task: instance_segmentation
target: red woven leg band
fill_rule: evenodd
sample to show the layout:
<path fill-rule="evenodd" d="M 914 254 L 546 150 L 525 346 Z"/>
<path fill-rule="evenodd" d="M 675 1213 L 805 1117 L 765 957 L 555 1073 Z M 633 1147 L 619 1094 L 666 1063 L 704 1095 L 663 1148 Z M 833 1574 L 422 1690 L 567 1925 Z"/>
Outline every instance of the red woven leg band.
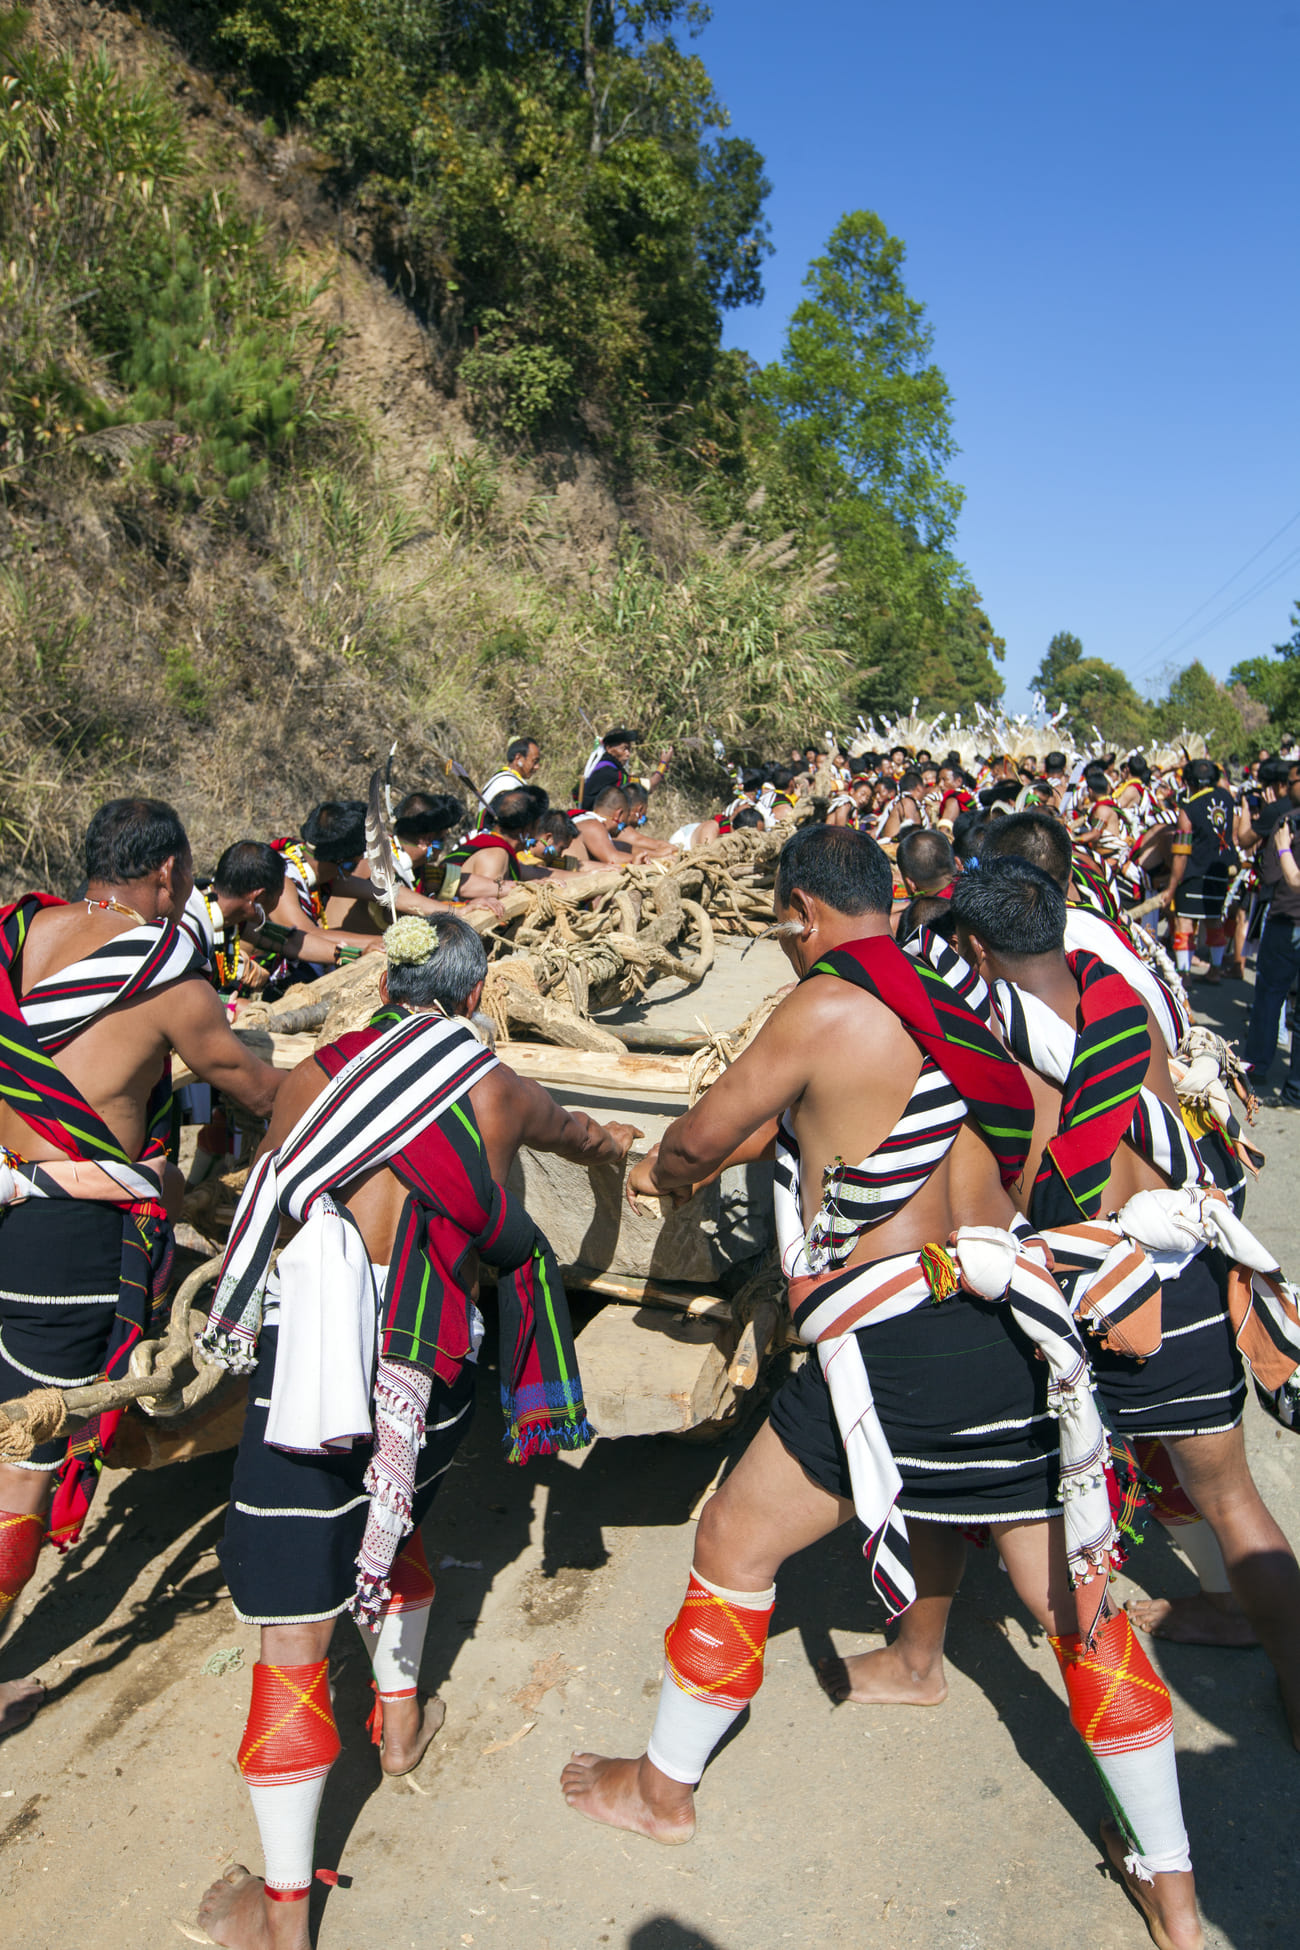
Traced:
<path fill-rule="evenodd" d="M 1135 1634 L 1127 1612 L 1122 1611 L 1107 1620 L 1098 1633 L 1092 1653 L 1083 1652 L 1078 1634 L 1050 1640 L 1065 1678 L 1072 1725 L 1096 1754 L 1131 1752 L 1154 1746 L 1172 1733 L 1172 1710 L 1169 1692 L 1156 1673 Z"/>
<path fill-rule="evenodd" d="M 264 1893 L 269 1901 L 281 1903 L 305 1900 L 310 1894 L 310 1885 L 305 1887 L 286 1890 L 274 1889 L 264 1884 Z"/>
<path fill-rule="evenodd" d="M 46 1528 L 44 1516 L 0 1510 L 0 1619 L 16 1600 L 34 1573 Z"/>
<path fill-rule="evenodd" d="M 1170 1455 L 1163 1442 L 1155 1437 L 1134 1441 L 1134 1452 L 1139 1468 L 1157 1486 L 1150 1498 L 1151 1507 L 1158 1520 L 1166 1526 L 1174 1527 L 1200 1521 L 1200 1513 L 1178 1480 Z"/>
<path fill-rule="evenodd" d="M 753 1697 L 762 1683 L 764 1654 L 773 1606 L 753 1610 L 719 1598 L 692 1575 L 680 1613 L 665 1635 L 665 1658 L 669 1674 L 681 1691 L 723 1706 L 741 1707 Z"/>
<path fill-rule="evenodd" d="M 418 1530 L 411 1535 L 393 1563 L 390 1579 L 391 1598 L 388 1610 L 399 1611 L 425 1608 L 433 1603 L 436 1591 L 435 1582 L 429 1567 L 422 1537 Z"/>
<path fill-rule="evenodd" d="M 249 1713 L 237 1757 L 244 1779 L 266 1785 L 287 1784 L 325 1775 L 341 1749 L 328 1687 L 328 1662 L 285 1666 L 255 1664 Z"/>

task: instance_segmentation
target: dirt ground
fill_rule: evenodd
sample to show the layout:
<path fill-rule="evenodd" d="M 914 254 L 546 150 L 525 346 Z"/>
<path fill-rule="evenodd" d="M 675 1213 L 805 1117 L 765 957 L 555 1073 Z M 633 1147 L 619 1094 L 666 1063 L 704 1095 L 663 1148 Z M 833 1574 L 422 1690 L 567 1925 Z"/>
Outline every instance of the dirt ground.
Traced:
<path fill-rule="evenodd" d="M 571 1748 L 633 1753 L 643 1746 L 658 1690 L 662 1631 L 677 1609 L 691 1555 L 692 1509 L 727 1452 L 659 1438 L 597 1443 L 584 1459 L 515 1470 L 503 1462 L 493 1374 L 485 1371 L 479 1416 L 425 1529 L 440 1588 L 422 1676 L 447 1699 L 447 1727 L 415 1777 L 385 1782 L 365 1735 L 368 1677 L 355 1628 L 341 1622 L 333 1656 L 343 1753 L 326 1790 L 317 1862 L 342 1872 L 339 1888 L 315 1890 L 313 1915 L 324 1950 L 512 1950 L 522 1939 L 542 1950 L 760 1950 L 853 1943 L 875 1950 L 1035 1950 L 1064 1941 L 1117 1950 L 1147 1942 L 1143 1927 L 1100 1861 L 1101 1792 L 1067 1718 L 1054 1659 L 988 1553 L 974 1553 L 951 1633 L 951 1697 L 940 1710 L 831 1707 L 812 1672 L 822 1653 L 876 1644 L 884 1619 L 868 1592 L 858 1541 L 846 1530 L 782 1572 L 765 1684 L 748 1725 L 714 1759 L 700 1791 L 697 1841 L 672 1852 L 586 1824 L 561 1802 L 556 1779 Z M 46 1710 L 0 1748 L 0 1929 L 11 1950 L 163 1950 L 191 1933 L 201 1889 L 232 1859 L 259 1864 L 256 1830 L 234 1761 L 258 1635 L 235 1619 L 215 1558 L 230 1473 L 226 1456 L 150 1475 L 108 1471 L 82 1545 L 66 1563 L 48 1553 L 0 1652 L 0 1679 L 36 1670 L 50 1686 Z M 1300 1759 L 1287 1745 L 1263 1654 L 1155 1646 L 1154 1655 L 1173 1692 L 1184 1799 L 1211 1946 L 1275 1950 L 1294 1939 L 1294 1790 Z M 1285 1261 L 1300 1263 L 1295 1161 L 1300 1125 L 1266 1112 L 1259 1131 L 1271 1159 L 1248 1216 Z M 1257 1477 L 1284 1526 L 1300 1541 L 1300 1446 L 1251 1407 L 1247 1426 Z M 1161 1540 L 1148 1540 L 1131 1563 L 1132 1585 L 1155 1593 L 1191 1588 L 1191 1576 Z M 1217 1020 L 1235 1033 L 1247 998 L 1230 985 L 1211 998 Z"/>

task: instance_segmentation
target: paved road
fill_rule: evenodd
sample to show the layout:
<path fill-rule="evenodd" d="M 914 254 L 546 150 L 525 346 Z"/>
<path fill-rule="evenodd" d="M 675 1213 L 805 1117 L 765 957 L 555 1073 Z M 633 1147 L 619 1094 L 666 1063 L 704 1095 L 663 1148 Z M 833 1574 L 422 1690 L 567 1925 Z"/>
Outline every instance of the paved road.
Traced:
<path fill-rule="evenodd" d="M 630 1752 L 642 1746 L 657 1693 L 662 1630 L 679 1603 L 691 1552 L 691 1509 L 719 1463 L 719 1452 L 658 1438 L 596 1445 L 583 1461 L 512 1470 L 502 1461 L 492 1375 L 486 1373 L 478 1421 L 427 1527 L 431 1561 L 446 1559 L 423 1677 L 448 1700 L 447 1730 L 416 1777 L 385 1783 L 363 1733 L 368 1679 L 354 1630 L 340 1625 L 335 1668 L 344 1753 L 327 1787 L 319 1860 L 342 1870 L 352 1886 L 316 1893 L 321 1945 L 346 1950 L 593 1950 L 770 1950 L 851 1944 L 877 1950 L 1039 1950 L 1063 1942 L 1120 1950 L 1148 1940 L 1122 1893 L 1099 1866 L 1100 1791 L 1067 1719 L 1054 1659 L 987 1553 L 976 1553 L 952 1627 L 950 1701 L 935 1711 L 831 1708 L 812 1677 L 820 1654 L 877 1644 L 883 1618 L 868 1593 L 857 1542 L 845 1531 L 783 1572 L 764 1688 L 748 1725 L 714 1760 L 701 1790 L 698 1840 L 673 1852 L 584 1823 L 560 1802 L 555 1780 L 571 1747 Z M 84 1545 L 68 1563 L 45 1562 L 40 1587 L 0 1650 L 0 1678 L 39 1668 L 51 1685 L 50 1705 L 29 1730 L 0 1746 L 0 1919 L 11 1950 L 102 1950 L 178 1944 L 204 1885 L 232 1858 L 257 1862 L 256 1832 L 234 1763 L 257 1636 L 234 1618 L 215 1559 L 230 1465 L 220 1457 L 153 1475 L 108 1474 Z M 1295 1940 L 1294 1811 L 1300 1759 L 1286 1744 L 1263 1655 L 1165 1647 L 1156 1654 L 1174 1695 L 1185 1802 L 1212 1946 L 1275 1950 Z M 1296 1123 L 1266 1112 L 1260 1133 L 1272 1156 L 1250 1216 L 1283 1257 L 1300 1264 Z M 1300 1541 L 1300 1447 L 1252 1408 L 1248 1428 L 1257 1475 L 1291 1535 Z M 1139 1589 L 1190 1589 L 1189 1574 L 1161 1540 L 1145 1543 L 1131 1568 Z M 1229 987 L 1205 998 L 1229 1028 L 1245 1002 Z M 239 1649 L 244 1671 L 204 1672 L 212 1657 Z"/>

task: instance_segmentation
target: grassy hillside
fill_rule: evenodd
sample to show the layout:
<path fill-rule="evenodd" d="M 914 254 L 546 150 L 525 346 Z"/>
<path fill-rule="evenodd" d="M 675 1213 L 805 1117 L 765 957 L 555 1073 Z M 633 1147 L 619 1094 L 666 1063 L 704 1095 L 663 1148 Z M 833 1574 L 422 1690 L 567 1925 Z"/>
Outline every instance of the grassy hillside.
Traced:
<path fill-rule="evenodd" d="M 765 527 L 762 493 L 723 526 L 644 452 L 638 468 L 571 435 L 507 449 L 475 434 L 437 376 L 435 347 L 410 308 L 368 268 L 364 246 L 321 186 L 326 164 L 300 135 L 275 136 L 236 109 L 174 47 L 120 13 L 49 4 L 2 30 L 8 93 L 0 150 L 0 667 L 9 708 L 0 727 L 0 877 L 5 887 L 76 879 L 75 842 L 91 807 L 106 793 L 145 788 L 174 798 L 206 864 L 231 837 L 292 829 L 315 798 L 357 791 L 366 769 L 396 736 L 402 784 L 433 783 L 443 752 L 485 771 L 512 730 L 537 729 L 546 742 L 546 780 L 563 800 L 595 723 L 631 720 L 655 734 L 702 740 L 681 769 L 687 791 L 711 788 L 706 726 L 745 746 L 771 748 L 821 722 L 843 679 L 827 597 L 829 558 Z"/>

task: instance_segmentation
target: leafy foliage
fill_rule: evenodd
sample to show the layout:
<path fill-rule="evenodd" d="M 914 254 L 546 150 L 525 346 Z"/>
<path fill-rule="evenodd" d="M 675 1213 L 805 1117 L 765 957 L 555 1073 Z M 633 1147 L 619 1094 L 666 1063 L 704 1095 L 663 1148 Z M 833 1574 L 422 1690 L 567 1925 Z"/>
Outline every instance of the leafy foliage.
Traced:
<path fill-rule="evenodd" d="M 614 427 L 706 395 L 719 352 L 721 311 L 761 297 L 761 261 L 770 248 L 762 207 L 769 188 L 753 144 L 724 133 L 728 120 L 701 60 L 675 37 L 704 27 L 709 9 L 681 0 L 498 0 L 496 5 L 411 6 L 400 0 L 205 0 L 210 44 L 235 71 L 251 100 L 304 121 L 331 150 L 390 273 L 434 326 L 451 366 L 466 360 L 465 384 L 483 421 L 519 436 L 553 417 L 593 406 Z"/>
<path fill-rule="evenodd" d="M 126 423 L 165 423 L 166 452 L 151 465 L 159 484 L 192 496 L 209 491 L 243 502 L 311 416 L 327 366 L 328 336 L 309 313 L 312 296 L 251 220 L 223 208 L 217 192 L 198 189 L 174 112 L 158 88 L 129 82 L 102 53 L 83 61 L 48 53 L 24 39 L 22 16 L 0 16 L 7 68 L 0 109 L 0 460 L 17 466 L 67 439 Z"/>
<path fill-rule="evenodd" d="M 1248 744 L 1240 715 L 1226 687 L 1212 676 L 1199 661 L 1195 660 L 1174 678 L 1165 699 L 1153 707 L 1152 721 L 1158 735 L 1172 739 L 1184 728 L 1205 734 L 1212 756 L 1220 760 L 1240 755 Z"/>

